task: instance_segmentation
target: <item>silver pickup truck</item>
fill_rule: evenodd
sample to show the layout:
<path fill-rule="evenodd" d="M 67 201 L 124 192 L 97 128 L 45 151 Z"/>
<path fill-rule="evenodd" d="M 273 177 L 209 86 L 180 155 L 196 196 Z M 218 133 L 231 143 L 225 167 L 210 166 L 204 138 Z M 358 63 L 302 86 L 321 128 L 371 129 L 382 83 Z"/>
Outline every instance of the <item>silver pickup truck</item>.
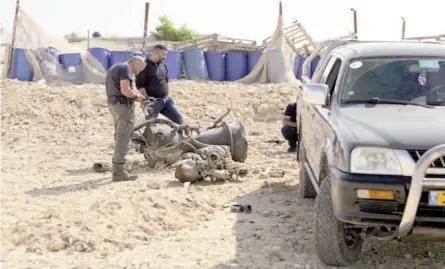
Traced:
<path fill-rule="evenodd" d="M 359 258 L 365 236 L 370 235 L 386 240 L 400 239 L 408 236 L 420 240 L 445 240 L 445 44 L 398 41 L 394 42 L 368 42 L 353 40 L 342 40 L 323 44 L 305 61 L 302 82 L 297 99 L 297 120 L 300 132 L 298 158 L 300 165 L 300 195 L 305 198 L 315 198 L 315 214 L 314 235 L 316 250 L 321 261 L 329 265 L 341 266 L 353 263 Z M 317 55 L 322 57 L 311 79 L 307 78 L 308 64 Z"/>

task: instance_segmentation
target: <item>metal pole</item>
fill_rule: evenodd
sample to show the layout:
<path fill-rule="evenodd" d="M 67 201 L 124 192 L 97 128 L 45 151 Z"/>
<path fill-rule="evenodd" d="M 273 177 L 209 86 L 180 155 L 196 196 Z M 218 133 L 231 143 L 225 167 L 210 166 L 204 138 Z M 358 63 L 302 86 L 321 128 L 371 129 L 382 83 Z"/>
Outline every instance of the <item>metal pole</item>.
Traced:
<path fill-rule="evenodd" d="M 91 48 L 90 47 L 90 29 L 88 29 L 87 32 L 87 49 Z"/>
<path fill-rule="evenodd" d="M 20 0 L 17 0 L 16 3 L 16 7 L 13 25 L 13 29 L 12 36 L 11 45 L 8 62 L 7 76 L 8 78 L 11 74 L 12 68 L 12 62 L 14 51 L 15 41 L 16 31 L 17 25 L 18 15 Z"/>
<path fill-rule="evenodd" d="M 445 156 L 445 143 L 432 148 L 423 154 L 416 164 L 413 172 L 409 189 L 401 221 L 398 228 L 397 233 L 399 238 L 405 237 L 412 230 L 422 193 L 423 186 L 431 188 L 440 189 L 445 188 L 445 180 L 440 178 L 425 179 L 425 177 L 427 170 L 435 160 Z"/>
<path fill-rule="evenodd" d="M 357 17 L 357 13 L 355 9 L 353 8 L 349 9 L 353 12 L 353 27 L 356 40 L 357 38 L 358 40 L 358 32 Z"/>
<path fill-rule="evenodd" d="M 3 43 L 3 34 L 4 28 L 2 23 L 0 23 L 0 44 Z"/>
<path fill-rule="evenodd" d="M 148 28 L 149 10 L 149 2 L 146 2 L 145 5 L 145 10 L 144 27 L 143 36 L 142 53 L 142 57 L 145 58 L 146 58 L 146 54 L 147 54 L 146 50 L 146 46 L 147 32 Z"/>
<path fill-rule="evenodd" d="M 405 38 L 406 26 L 406 22 L 404 17 L 401 17 L 402 21 L 402 32 L 401 39 L 404 40 Z"/>

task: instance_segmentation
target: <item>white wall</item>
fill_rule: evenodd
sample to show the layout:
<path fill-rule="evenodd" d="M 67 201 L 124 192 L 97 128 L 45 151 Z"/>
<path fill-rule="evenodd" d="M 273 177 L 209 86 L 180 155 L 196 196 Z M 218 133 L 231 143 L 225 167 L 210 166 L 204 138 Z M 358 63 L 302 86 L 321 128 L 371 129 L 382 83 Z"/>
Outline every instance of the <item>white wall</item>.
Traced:
<path fill-rule="evenodd" d="M 7 70 L 8 65 L 7 65 L 9 53 L 10 49 L 9 44 L 0 44 L 0 79 L 2 79 L 6 78 Z"/>

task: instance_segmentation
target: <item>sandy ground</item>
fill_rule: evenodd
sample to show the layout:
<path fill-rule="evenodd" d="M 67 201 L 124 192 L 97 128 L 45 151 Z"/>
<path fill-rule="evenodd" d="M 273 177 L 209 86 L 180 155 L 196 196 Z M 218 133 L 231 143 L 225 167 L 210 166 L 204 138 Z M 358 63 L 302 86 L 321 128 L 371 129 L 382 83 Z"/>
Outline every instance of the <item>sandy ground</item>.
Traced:
<path fill-rule="evenodd" d="M 2 160 L 1 181 L 1 258 L 2 268 L 84 269 L 89 268 L 153 268 L 157 269 L 192 268 L 220 269 L 233 268 L 253 269 L 258 268 L 330 268 L 320 263 L 314 253 L 312 226 L 313 221 L 312 200 L 297 199 L 298 179 L 298 165 L 294 155 L 285 153 L 286 145 L 271 144 L 263 141 L 280 136 L 280 118 L 287 103 L 294 99 L 296 89 L 285 85 L 262 85 L 242 86 L 235 84 L 202 83 L 190 81 L 172 82 L 171 93 L 186 116 L 186 122 L 206 127 L 229 107 L 233 109 L 227 121 L 243 121 L 248 131 L 250 175 L 239 182 L 194 184 L 187 189 L 175 179 L 171 167 L 156 171 L 142 168 L 138 170 L 140 179 L 134 182 L 110 183 L 110 173 L 98 174 L 91 171 L 92 163 L 98 161 L 110 161 L 113 145 L 111 120 L 106 104 L 103 86 L 92 85 L 76 86 L 49 86 L 43 83 L 28 83 L 6 80 L 1 83 L 1 156 Z M 372 240 L 366 243 L 360 260 L 356 265 L 345 268 L 444 268 L 445 246 L 439 243 L 389 243 Z M 230 213 L 230 205 L 234 202 L 253 205 L 251 214 Z M 285 172 L 283 177 L 272 177 L 262 173 L 269 169 Z M 143 156 L 133 152 L 127 159 L 143 163 Z M 137 120 L 143 120 L 140 112 Z"/>

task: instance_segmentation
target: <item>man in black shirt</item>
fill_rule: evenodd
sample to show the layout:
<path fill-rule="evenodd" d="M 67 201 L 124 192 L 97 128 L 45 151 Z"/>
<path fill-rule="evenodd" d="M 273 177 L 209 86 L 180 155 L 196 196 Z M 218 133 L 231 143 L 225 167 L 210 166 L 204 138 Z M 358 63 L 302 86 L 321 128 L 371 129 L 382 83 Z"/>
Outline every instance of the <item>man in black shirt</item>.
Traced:
<path fill-rule="evenodd" d="M 164 62 L 168 50 L 163 45 L 156 45 L 153 49 L 150 57 L 147 61 L 145 69 L 136 76 L 136 87 L 145 97 L 152 97 L 156 99 L 155 105 L 153 105 L 151 118 L 157 118 L 160 113 L 172 121 L 178 124 L 183 124 L 183 117 L 180 111 L 176 105 L 173 99 L 169 96 L 168 73 L 167 67 Z"/>
<path fill-rule="evenodd" d="M 124 170 L 124 165 L 126 161 L 125 157 L 128 152 L 131 139 L 134 130 L 135 114 L 134 101 L 141 102 L 145 100 L 144 96 L 136 90 L 132 90 L 132 74 L 138 74 L 145 66 L 144 58 L 137 56 L 133 56 L 128 62 L 114 64 L 108 71 L 106 76 L 105 85 L 109 110 L 113 118 L 113 122 L 115 131 L 115 146 L 112 161 L 113 166 L 112 181 L 125 181 L 137 179 L 137 176 L 129 173 Z"/>
<path fill-rule="evenodd" d="M 297 144 L 298 138 L 298 133 L 296 119 L 296 103 L 290 103 L 286 108 L 284 115 L 283 122 L 283 126 L 281 130 L 283 137 L 287 140 L 289 145 L 288 152 L 295 152 Z"/>

